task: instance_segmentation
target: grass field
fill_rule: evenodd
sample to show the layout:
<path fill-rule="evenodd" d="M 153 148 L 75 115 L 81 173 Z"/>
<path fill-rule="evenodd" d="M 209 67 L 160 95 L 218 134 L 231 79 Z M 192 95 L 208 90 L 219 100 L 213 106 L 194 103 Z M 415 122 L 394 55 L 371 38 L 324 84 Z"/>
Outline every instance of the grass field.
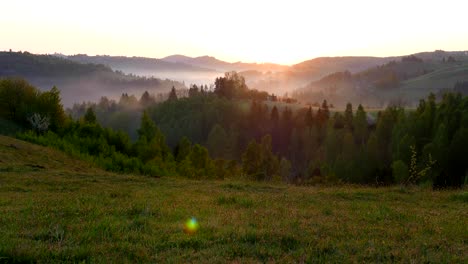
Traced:
<path fill-rule="evenodd" d="M 439 191 L 417 188 L 404 189 L 399 187 L 377 188 L 353 186 L 325 187 L 299 187 L 287 185 L 231 181 L 193 181 L 175 178 L 151 178 L 140 176 L 111 174 L 70 158 L 60 152 L 0 136 L 0 262 L 96 262 L 100 263 L 125 262 L 188 263 L 192 262 L 213 263 L 254 263 L 258 262 L 295 263 L 399 262 L 410 263 L 468 263 L 468 194 L 466 190 Z M 183 233 L 183 223 L 192 216 L 198 219 L 200 227 L 197 233 L 190 235 Z"/>
<path fill-rule="evenodd" d="M 412 99 L 412 100 L 421 99 L 427 97 L 431 92 L 435 94 L 442 89 L 452 89 L 457 82 L 468 81 L 468 65 L 465 64 L 452 67 L 443 68 L 430 73 L 403 82 L 400 88 L 396 90 L 403 98 Z"/>

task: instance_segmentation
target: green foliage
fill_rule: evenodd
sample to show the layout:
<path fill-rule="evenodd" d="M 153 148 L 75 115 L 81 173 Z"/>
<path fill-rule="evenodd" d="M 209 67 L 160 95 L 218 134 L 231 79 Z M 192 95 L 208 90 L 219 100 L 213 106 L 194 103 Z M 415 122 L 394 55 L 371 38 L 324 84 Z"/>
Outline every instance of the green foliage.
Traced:
<path fill-rule="evenodd" d="M 61 134 L 57 134 L 50 131 L 44 134 L 40 135 L 30 132 L 26 132 L 18 135 L 19 138 L 42 145 L 55 147 L 73 156 L 90 161 L 107 170 L 117 172 L 143 174 L 153 176 L 159 176 L 166 175 L 171 163 L 169 157 L 163 155 L 164 151 L 160 148 L 160 141 L 155 137 L 148 143 L 145 138 L 145 144 L 138 142 L 132 147 L 127 135 L 121 132 L 115 132 L 110 129 L 103 128 L 99 125 L 95 123 L 83 122 L 71 122 L 68 126 L 64 128 Z M 132 149 L 138 149 L 137 154 L 133 153 Z M 142 144 L 146 147 L 139 148 Z"/>
<path fill-rule="evenodd" d="M 409 169 L 407 165 L 401 160 L 397 160 L 392 163 L 392 170 L 393 176 L 396 182 L 402 184 L 406 184 L 409 178 Z"/>
<path fill-rule="evenodd" d="M 90 124 L 95 124 L 97 123 L 97 119 L 95 114 L 92 108 L 90 106 L 86 111 L 86 112 L 83 118 L 83 121 Z"/>
<path fill-rule="evenodd" d="M 230 156 L 228 152 L 228 136 L 224 129 L 219 125 L 217 123 L 211 130 L 209 134 L 208 135 L 207 143 L 206 144 L 211 156 L 219 158 L 227 158 Z"/>
<path fill-rule="evenodd" d="M 188 138 L 187 137 L 183 137 L 177 146 L 175 150 L 175 155 L 177 163 L 178 162 L 182 162 L 190 153 L 192 146 L 192 145 Z"/>
<path fill-rule="evenodd" d="M 279 161 L 277 156 L 272 153 L 271 140 L 271 136 L 267 135 L 262 138 L 260 145 L 254 141 L 250 142 L 242 158 L 243 164 L 243 171 L 249 178 L 260 181 L 264 180 L 268 181 L 274 179 L 272 178 L 280 173 L 280 166 Z"/>
<path fill-rule="evenodd" d="M 59 90 L 54 86 L 50 91 L 42 92 L 22 79 L 11 79 L 0 79 L 0 117 L 14 122 L 22 127 L 29 128 L 30 124 L 28 120 L 33 114 L 38 114 L 43 117 L 47 117 L 50 122 L 50 129 L 57 131 L 64 125 L 66 118 L 61 104 Z"/>
<path fill-rule="evenodd" d="M 50 127 L 53 131 L 57 131 L 63 126 L 66 121 L 65 113 L 61 104 L 60 91 L 55 86 L 49 91 L 43 92 L 39 94 L 38 102 L 37 113 L 44 115 L 42 116 L 47 116 L 50 120 Z"/>
<path fill-rule="evenodd" d="M 140 129 L 137 130 L 140 140 L 144 137 L 148 140 L 151 140 L 157 136 L 162 136 L 161 133 L 154 122 L 149 116 L 145 110 L 141 119 Z"/>
<path fill-rule="evenodd" d="M 41 110 L 53 119 L 55 136 L 50 134 L 26 136 L 31 140 L 42 137 L 42 143 L 53 145 L 52 139 L 58 139 L 60 148 L 90 156 L 93 161 L 109 170 L 154 175 L 172 175 L 177 174 L 194 179 L 215 178 L 237 178 L 242 174 L 251 179 L 266 181 L 279 178 L 292 183 L 331 182 L 341 182 L 377 184 L 433 182 L 434 187 L 461 186 L 466 180 L 468 139 L 468 99 L 452 94 L 445 95 L 437 105 L 435 95 L 430 95 L 427 100 L 421 100 L 417 110 L 409 111 L 396 107 L 390 107 L 377 113 L 366 113 L 361 104 L 353 114 L 352 104 L 348 104 L 344 113 L 330 113 L 328 103 L 325 99 L 314 116 L 311 108 L 296 109 L 288 105 L 247 99 L 249 92 L 241 77 L 235 74 L 227 74 L 224 79 L 218 80 L 219 89 L 214 92 L 192 87 L 191 95 L 151 105 L 151 95 L 144 93 L 141 100 L 148 107 L 145 112 L 135 96 L 123 94 L 119 103 L 104 98 L 97 104 L 82 104 L 76 108 L 84 118 L 79 123 L 63 118 L 58 91 L 55 87 L 49 92 L 40 93 L 23 81 L 2 80 L 0 92 L 11 97 L 14 90 L 10 87 L 20 87 L 20 96 L 27 104 L 13 100 L 0 100 L 2 118 L 8 117 L 12 120 L 19 120 L 31 109 Z M 118 123 L 132 123 L 132 127 L 139 126 L 132 136 L 100 126 L 111 119 Z M 404 174 L 406 165 L 410 174 Z"/>
<path fill-rule="evenodd" d="M 356 141 L 361 145 L 362 145 L 366 142 L 368 135 L 368 130 L 367 115 L 362 106 L 363 105 L 359 105 L 354 119 L 353 122 L 354 133 Z"/>
<path fill-rule="evenodd" d="M 195 179 L 211 179 L 219 177 L 223 178 L 221 172 L 217 171 L 214 163 L 209 156 L 208 150 L 199 144 L 195 144 L 190 150 L 190 151 L 186 158 L 179 163 L 178 168 L 179 173 L 183 176 L 188 178 Z"/>
<path fill-rule="evenodd" d="M 411 152 L 412 152 L 410 164 L 409 169 L 409 176 L 405 184 L 413 184 L 418 182 L 421 180 L 423 180 L 428 173 L 432 168 L 436 161 L 432 159 L 431 155 L 429 153 L 429 159 L 427 163 L 419 165 L 417 159 L 418 156 L 416 151 L 415 146 L 411 146 Z"/>

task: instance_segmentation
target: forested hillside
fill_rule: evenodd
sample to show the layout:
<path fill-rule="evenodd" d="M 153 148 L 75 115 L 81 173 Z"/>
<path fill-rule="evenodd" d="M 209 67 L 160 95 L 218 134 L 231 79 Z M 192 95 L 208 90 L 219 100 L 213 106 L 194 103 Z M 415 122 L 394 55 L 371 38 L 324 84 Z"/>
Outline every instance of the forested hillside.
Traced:
<path fill-rule="evenodd" d="M 61 91 L 62 101 L 65 105 L 70 106 L 75 102 L 97 100 L 104 94 L 115 99 L 123 93 L 128 93 L 141 94 L 146 90 L 156 94 L 169 91 L 173 86 L 179 89 L 185 87 L 182 83 L 154 78 L 140 77 L 133 75 L 124 74 L 121 72 L 115 71 L 106 66 L 98 64 L 85 64 L 74 62 L 70 60 L 50 55 L 36 55 L 26 52 L 0 52 L 0 77 L 20 77 L 24 78 L 42 90 L 48 90 L 54 86 L 58 87 Z"/>
<path fill-rule="evenodd" d="M 296 184 L 335 183 L 345 182 L 376 185 L 428 183 L 435 187 L 460 186 L 466 181 L 468 149 L 468 99 L 458 94 L 445 94 L 438 103 L 434 95 L 420 101 L 418 108 L 410 111 L 396 107 L 389 107 L 375 114 L 369 113 L 360 105 L 355 109 L 349 103 L 344 112 L 331 112 L 326 100 L 317 108 L 299 108 L 275 101 L 268 94 L 248 89 L 243 78 L 233 72 L 215 81 L 216 85 L 213 91 L 192 87 L 188 92 L 188 97 L 180 97 L 174 88 L 163 103 L 158 103 L 147 94 L 138 100 L 134 97 L 125 95 L 119 104 L 110 102 L 90 105 L 83 114 L 72 112 L 78 119 L 72 120 L 66 116 L 60 102 L 58 89 L 42 92 L 23 81 L 6 79 L 0 83 L 1 117 L 36 131 L 20 134 L 20 138 L 45 145 L 50 145 L 82 158 L 89 160 L 106 169 L 121 172 L 131 172 L 157 176 L 177 174 L 191 178 L 246 178 L 263 181 L 280 180 Z M 127 133 L 103 127 L 95 114 L 100 112 L 101 120 L 108 120 L 127 101 L 139 106 L 127 113 L 141 118 L 132 141 Z"/>

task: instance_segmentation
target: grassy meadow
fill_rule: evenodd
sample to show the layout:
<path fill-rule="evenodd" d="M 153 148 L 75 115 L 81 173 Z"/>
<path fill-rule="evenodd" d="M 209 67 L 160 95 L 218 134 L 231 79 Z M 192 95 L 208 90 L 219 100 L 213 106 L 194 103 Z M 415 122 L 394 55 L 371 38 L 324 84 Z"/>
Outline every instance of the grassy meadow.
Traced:
<path fill-rule="evenodd" d="M 455 83 L 458 82 L 468 81 L 468 64 L 462 64 L 451 67 L 445 67 L 434 70 L 434 71 L 402 82 L 398 89 L 390 89 L 386 91 L 381 91 L 383 98 L 400 98 L 409 101 L 416 101 L 427 96 L 427 94 L 431 92 L 437 94 L 442 89 L 452 89 Z"/>
<path fill-rule="evenodd" d="M 73 159 L 58 151 L 30 144 L 0 135 L 0 262 L 75 262 L 108 263 L 118 262 L 187 263 L 193 262 L 210 263 L 325 263 L 399 262 L 410 263 L 468 263 L 468 190 L 435 191 L 420 187 L 405 188 L 399 187 L 376 188 L 357 186 L 319 187 L 301 187 L 282 184 L 230 181 L 196 181 L 170 177 L 154 178 L 105 172 L 86 163 Z M 200 225 L 199 231 L 191 235 L 183 233 L 183 224 L 189 217 L 196 217 Z"/>

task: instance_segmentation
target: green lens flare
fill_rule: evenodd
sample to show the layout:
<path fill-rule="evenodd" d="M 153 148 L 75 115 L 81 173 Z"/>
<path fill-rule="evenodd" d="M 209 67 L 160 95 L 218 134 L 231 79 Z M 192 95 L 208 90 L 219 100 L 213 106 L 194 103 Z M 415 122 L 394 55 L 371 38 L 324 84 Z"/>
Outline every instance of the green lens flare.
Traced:
<path fill-rule="evenodd" d="M 192 218 L 187 220 L 185 223 L 184 228 L 184 232 L 189 234 L 193 234 L 194 233 L 198 230 L 199 226 L 198 222 L 197 222 L 196 218 L 192 217 Z"/>

